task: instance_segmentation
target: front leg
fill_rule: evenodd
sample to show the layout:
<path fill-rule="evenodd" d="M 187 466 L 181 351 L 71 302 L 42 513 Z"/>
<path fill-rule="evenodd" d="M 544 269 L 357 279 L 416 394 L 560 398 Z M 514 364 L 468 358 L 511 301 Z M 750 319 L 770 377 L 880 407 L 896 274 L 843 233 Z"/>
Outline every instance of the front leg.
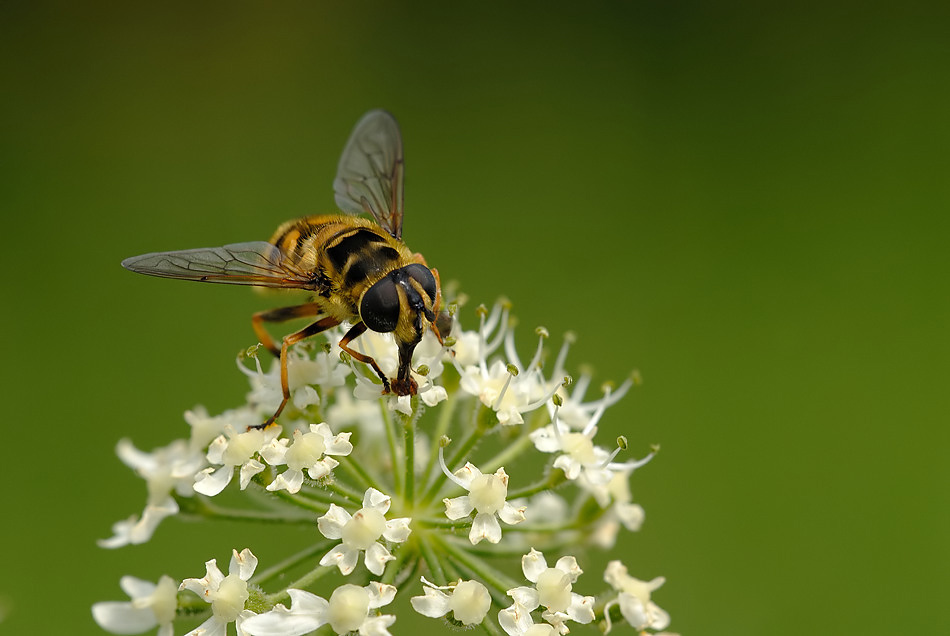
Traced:
<path fill-rule="evenodd" d="M 261 424 L 251 428 L 266 428 L 274 423 L 283 410 L 290 398 L 290 393 L 288 377 L 288 351 L 289 347 L 309 337 L 313 336 L 338 325 L 340 321 L 332 317 L 328 316 L 296 332 L 288 335 L 283 338 L 279 353 L 280 373 L 282 393 L 282 401 L 274 414 Z"/>
<path fill-rule="evenodd" d="M 350 348 L 349 343 L 361 335 L 366 332 L 367 328 L 364 322 L 359 322 L 352 327 L 344 336 L 339 343 L 340 348 L 355 359 L 371 366 L 382 381 L 384 394 L 390 392 L 391 388 L 389 380 L 386 375 L 379 367 L 375 360 L 370 356 L 361 353 Z"/>

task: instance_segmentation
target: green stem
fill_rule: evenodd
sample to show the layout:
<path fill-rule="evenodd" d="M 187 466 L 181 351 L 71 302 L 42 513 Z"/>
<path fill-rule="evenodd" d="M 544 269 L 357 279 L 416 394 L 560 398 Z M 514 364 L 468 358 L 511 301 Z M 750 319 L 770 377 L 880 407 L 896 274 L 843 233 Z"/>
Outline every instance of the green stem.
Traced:
<path fill-rule="evenodd" d="M 437 448 L 438 441 L 447 433 L 457 404 L 459 400 L 458 394 L 450 394 L 449 399 L 442 403 L 438 421 L 430 439 L 433 441 L 433 448 Z M 438 455 L 434 449 L 430 454 L 424 473 L 426 483 L 432 483 L 440 471 L 437 461 Z"/>
<path fill-rule="evenodd" d="M 450 541 L 442 537 L 435 537 L 441 548 L 451 556 L 450 557 L 493 587 L 503 596 L 511 589 L 518 585 L 515 581 L 492 566 L 455 545 Z"/>
<path fill-rule="evenodd" d="M 450 528 L 468 528 L 472 523 L 472 519 L 468 518 L 453 521 L 443 518 L 424 518 L 419 520 L 420 525 L 429 527 Z"/>
<path fill-rule="evenodd" d="M 292 494 L 284 490 L 277 490 L 272 493 L 280 499 L 303 509 L 320 514 L 325 514 L 329 508 L 328 504 L 333 502 L 325 502 L 314 496 L 313 491 L 309 491 L 307 496 L 302 496 L 299 494 Z M 315 502 L 313 499 L 319 499 Z"/>
<path fill-rule="evenodd" d="M 437 585 L 445 585 L 447 581 L 445 573 L 432 545 L 429 540 L 429 536 L 421 536 L 417 539 L 420 550 L 429 570 L 430 576 Z"/>
<path fill-rule="evenodd" d="M 318 567 L 292 582 L 283 590 L 267 596 L 267 600 L 273 604 L 280 602 L 289 598 L 288 589 L 303 589 L 308 587 L 321 578 L 334 570 L 335 566 L 318 566 Z"/>
<path fill-rule="evenodd" d="M 413 416 L 406 421 L 404 427 L 404 447 L 405 467 L 404 490 L 404 501 L 411 505 L 414 500 L 415 492 L 415 429 L 417 419 L 423 408 L 419 402 L 417 396 L 412 399 L 416 402 Z"/>
<path fill-rule="evenodd" d="M 532 484 L 516 490 L 509 490 L 507 494 L 507 499 L 511 500 L 524 497 L 528 497 L 543 491 L 552 490 L 566 481 L 563 471 L 559 469 L 552 469 L 550 473 L 544 479 Z"/>
<path fill-rule="evenodd" d="M 525 431 L 517 438 L 515 442 L 509 445 L 502 451 L 492 458 L 485 462 L 480 467 L 483 473 L 495 472 L 498 468 L 502 467 L 523 452 L 534 443 L 530 438 L 530 433 L 526 428 Z"/>
<path fill-rule="evenodd" d="M 341 483 L 335 481 L 331 481 L 326 484 L 329 489 L 350 501 L 358 505 L 362 506 L 362 502 L 363 498 L 361 493 L 357 493 Z"/>
<path fill-rule="evenodd" d="M 402 470 L 400 463 L 400 455 L 397 451 L 396 435 L 395 428 L 390 410 L 387 408 L 385 400 L 380 400 L 380 406 L 388 445 L 393 463 L 393 482 L 394 492 L 398 492 L 401 490 L 400 477 Z"/>
<path fill-rule="evenodd" d="M 481 623 L 480 626 L 489 636 L 502 636 L 503 634 L 502 630 L 496 625 L 494 621 L 490 616 L 486 616 Z"/>
<path fill-rule="evenodd" d="M 271 579 L 281 575 L 287 570 L 328 549 L 337 542 L 334 540 L 328 540 L 315 543 L 305 549 L 258 573 L 249 580 L 257 585 L 261 585 Z"/>
<path fill-rule="evenodd" d="M 396 576 L 401 569 L 406 559 L 414 553 L 411 549 L 404 545 L 398 551 L 394 559 L 388 563 L 380 581 L 385 584 L 392 584 Z"/>
<path fill-rule="evenodd" d="M 380 480 L 369 473 L 369 472 L 361 463 L 356 461 L 349 456 L 340 457 L 340 464 L 364 489 L 364 490 L 371 487 L 381 491 L 386 490 L 382 486 Z"/>

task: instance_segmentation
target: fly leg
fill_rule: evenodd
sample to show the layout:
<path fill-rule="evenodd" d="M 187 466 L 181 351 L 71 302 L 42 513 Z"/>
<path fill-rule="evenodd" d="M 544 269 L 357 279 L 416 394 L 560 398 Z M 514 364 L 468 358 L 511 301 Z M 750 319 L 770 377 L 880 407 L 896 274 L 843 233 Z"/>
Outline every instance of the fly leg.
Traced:
<path fill-rule="evenodd" d="M 252 326 L 259 342 L 269 350 L 275 357 L 281 355 L 281 349 L 277 345 L 272 337 L 264 327 L 263 322 L 285 322 L 293 319 L 318 315 L 321 311 L 316 303 L 306 303 L 299 305 L 284 307 L 255 313 L 252 317 Z"/>
<path fill-rule="evenodd" d="M 352 327 L 344 336 L 339 343 L 340 348 L 355 359 L 366 364 L 370 365 L 382 381 L 383 387 L 383 393 L 388 393 L 391 389 L 390 383 L 386 375 L 379 367 L 375 360 L 370 356 L 363 354 L 352 349 L 348 346 L 350 342 L 354 340 L 361 335 L 367 330 L 365 323 L 359 322 Z"/>
<path fill-rule="evenodd" d="M 279 352 L 281 387 L 283 398 L 275 413 L 263 423 L 252 428 L 265 428 L 273 424 L 284 408 L 290 397 L 290 392 L 288 378 L 288 351 L 289 347 L 301 341 L 338 325 L 340 321 L 332 317 L 327 316 L 298 331 L 284 337 Z M 292 307 L 286 309 L 296 309 Z"/>

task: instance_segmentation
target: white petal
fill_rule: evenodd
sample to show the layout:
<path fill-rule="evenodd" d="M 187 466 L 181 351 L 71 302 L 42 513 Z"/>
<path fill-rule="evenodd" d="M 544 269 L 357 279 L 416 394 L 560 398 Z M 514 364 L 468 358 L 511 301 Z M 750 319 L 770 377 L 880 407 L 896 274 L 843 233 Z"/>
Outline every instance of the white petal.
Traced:
<path fill-rule="evenodd" d="M 261 449 L 260 454 L 266 463 L 272 466 L 281 465 L 286 463 L 284 459 L 287 453 L 289 440 L 288 438 L 282 438 L 273 440 Z"/>
<path fill-rule="evenodd" d="M 206 600 L 208 595 L 209 590 L 216 590 L 225 577 L 216 564 L 216 559 L 211 559 L 205 563 L 206 569 L 206 576 L 200 579 L 195 578 L 185 579 L 181 584 L 179 590 L 190 590 Z"/>
<path fill-rule="evenodd" d="M 516 604 L 524 608 L 528 611 L 534 611 L 540 604 L 539 593 L 534 587 L 520 586 L 507 591 L 507 595 L 513 598 Z"/>
<path fill-rule="evenodd" d="M 344 508 L 331 503 L 328 512 L 317 519 L 318 530 L 327 538 L 332 539 L 341 539 L 343 527 L 353 518 Z"/>
<path fill-rule="evenodd" d="M 320 561 L 320 565 L 327 566 L 337 565 L 342 575 L 348 575 L 354 570 L 357 563 L 358 563 L 359 551 L 352 549 L 340 544 L 327 553 Z"/>
<path fill-rule="evenodd" d="M 567 611 L 568 616 L 573 620 L 579 623 L 586 624 L 592 622 L 595 617 L 593 607 L 595 599 L 591 596 L 582 596 L 576 593 L 572 593 L 572 602 Z"/>
<path fill-rule="evenodd" d="M 325 599 L 305 591 L 292 588 L 288 590 L 292 603 L 290 611 L 280 604 L 276 605 L 272 611 L 249 618 L 242 623 L 242 629 L 253 636 L 300 636 L 316 629 L 325 624 L 328 603 Z"/>
<path fill-rule="evenodd" d="M 394 403 L 394 410 L 395 410 L 407 416 L 412 416 L 411 397 L 412 396 L 406 395 L 397 397 Z"/>
<path fill-rule="evenodd" d="M 308 469 L 308 475 L 315 480 L 321 479 L 330 473 L 335 468 L 339 465 L 339 462 L 330 457 L 324 457 L 324 458 L 316 462 L 310 467 Z"/>
<path fill-rule="evenodd" d="M 257 474 L 261 472 L 265 469 L 265 465 L 255 459 L 251 459 L 243 464 L 240 471 L 240 489 L 245 490 L 249 484 L 251 479 Z"/>
<path fill-rule="evenodd" d="M 373 508 L 385 515 L 388 511 L 391 505 L 391 498 L 383 493 L 373 488 L 368 488 L 364 494 L 363 503 L 363 508 Z"/>
<path fill-rule="evenodd" d="M 275 477 L 274 481 L 265 488 L 269 491 L 275 491 L 283 489 L 292 494 L 299 492 L 303 483 L 303 471 L 289 469 Z"/>
<path fill-rule="evenodd" d="M 379 543 L 375 543 L 366 550 L 365 555 L 364 562 L 368 570 L 378 576 L 382 575 L 387 562 L 395 559 L 386 547 Z"/>
<path fill-rule="evenodd" d="M 438 590 L 427 587 L 424 587 L 424 596 L 417 596 L 410 599 L 411 605 L 418 613 L 431 618 L 437 618 L 445 615 L 449 610 L 449 596 Z"/>
<path fill-rule="evenodd" d="M 242 623 L 242 630 L 253 636 L 301 636 L 309 633 L 322 626 L 324 622 L 308 615 L 298 615 L 288 610 L 282 605 L 278 604 L 271 611 L 249 618 Z"/>
<path fill-rule="evenodd" d="M 214 496 L 220 493 L 229 483 L 233 477 L 234 469 L 230 466 L 220 466 L 218 469 L 208 468 L 197 473 L 195 477 L 194 490 L 199 493 L 208 496 Z"/>
<path fill-rule="evenodd" d="M 221 620 L 217 616 L 212 616 L 198 627 L 184 636 L 226 636 L 228 623 Z"/>
<path fill-rule="evenodd" d="M 561 447 L 560 442 L 554 433 L 553 425 L 549 425 L 545 427 L 532 432 L 529 437 L 539 451 L 548 453 L 561 452 Z"/>
<path fill-rule="evenodd" d="M 533 622 L 530 616 L 530 610 L 516 602 L 510 607 L 500 611 L 498 617 L 498 621 L 501 626 L 509 636 L 521 636 L 532 626 Z"/>
<path fill-rule="evenodd" d="M 556 563 L 555 568 L 567 574 L 571 577 L 571 583 L 574 583 L 583 571 L 578 565 L 575 557 L 567 555 L 560 558 Z"/>
<path fill-rule="evenodd" d="M 232 558 L 229 567 L 229 574 L 237 573 L 241 580 L 246 581 L 252 576 L 258 564 L 258 560 L 249 548 L 245 548 L 239 553 L 235 550 L 232 551 Z"/>
<path fill-rule="evenodd" d="M 121 589 L 132 599 L 146 597 L 152 594 L 157 586 L 155 583 L 132 576 L 131 575 L 121 576 L 119 584 Z"/>
<path fill-rule="evenodd" d="M 617 516 L 626 529 L 630 531 L 638 531 L 644 522 L 645 516 L 644 509 L 639 504 L 625 503 L 617 503 L 614 507 Z"/>
<path fill-rule="evenodd" d="M 218 435 L 209 445 L 206 457 L 210 464 L 219 464 L 223 463 L 223 455 L 228 445 L 228 438 L 224 435 Z"/>
<path fill-rule="evenodd" d="M 386 522 L 386 528 L 383 533 L 383 537 L 388 541 L 397 543 L 401 543 L 406 541 L 411 532 L 410 523 L 412 519 L 407 517 L 394 519 Z"/>
<path fill-rule="evenodd" d="M 526 578 L 533 583 L 537 583 L 539 575 L 546 570 L 548 566 L 544 554 L 532 548 L 528 554 L 522 557 L 522 566 L 523 572 Z"/>
<path fill-rule="evenodd" d="M 353 449 L 353 444 L 348 440 L 351 436 L 351 432 L 345 432 L 338 435 L 327 442 L 325 453 L 331 455 L 349 455 Z"/>
<path fill-rule="evenodd" d="M 392 615 L 381 615 L 367 618 L 360 626 L 358 631 L 361 636 L 392 636 L 388 629 L 395 621 L 396 617 Z"/>
<path fill-rule="evenodd" d="M 553 465 L 555 468 L 559 468 L 564 472 L 567 479 L 573 481 L 579 476 L 582 466 L 581 464 L 568 455 L 560 455 L 555 461 Z"/>
<path fill-rule="evenodd" d="M 137 634 L 149 630 L 158 624 L 155 615 L 150 608 L 136 608 L 129 602 L 98 602 L 91 607 L 94 619 L 101 628 L 116 634 Z"/>
<path fill-rule="evenodd" d="M 515 525 L 524 521 L 525 521 L 525 516 L 526 506 L 521 506 L 517 507 L 508 502 L 506 502 L 504 506 L 498 513 L 500 519 L 510 525 Z"/>
<path fill-rule="evenodd" d="M 501 540 L 502 534 L 501 526 L 494 514 L 480 513 L 475 516 L 469 536 L 470 541 L 474 545 L 483 540 L 488 540 L 491 544 L 496 544 Z"/>
<path fill-rule="evenodd" d="M 463 487 L 467 490 L 470 490 L 472 480 L 482 475 L 481 471 L 474 465 L 470 463 L 467 463 L 461 468 L 454 473 L 455 477 L 461 482 Z"/>
<path fill-rule="evenodd" d="M 385 584 L 378 582 L 371 582 L 366 587 L 369 593 L 370 601 L 369 607 L 373 609 L 385 606 L 394 600 L 397 590 L 393 585 Z"/>
<path fill-rule="evenodd" d="M 292 402 L 297 409 L 302 411 L 311 405 L 320 403 L 320 399 L 318 394 L 314 388 L 308 385 L 306 385 L 296 389 L 293 393 Z"/>
<path fill-rule="evenodd" d="M 438 403 L 447 399 L 447 392 L 444 387 L 437 385 L 432 385 L 428 390 L 419 392 L 420 397 L 424 404 L 430 407 L 436 406 Z"/>
<path fill-rule="evenodd" d="M 457 520 L 468 516 L 474 509 L 474 505 L 469 496 L 466 495 L 454 498 L 446 498 L 442 500 L 446 507 L 446 515 L 449 520 Z"/>

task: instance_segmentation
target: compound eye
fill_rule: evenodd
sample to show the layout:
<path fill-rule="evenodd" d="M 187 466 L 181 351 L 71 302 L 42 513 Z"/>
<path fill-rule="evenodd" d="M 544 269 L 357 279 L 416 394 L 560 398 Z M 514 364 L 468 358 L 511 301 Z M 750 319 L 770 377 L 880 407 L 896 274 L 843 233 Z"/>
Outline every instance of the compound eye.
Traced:
<path fill-rule="evenodd" d="M 400 311 L 400 302 L 396 284 L 393 279 L 387 276 L 376 283 L 365 292 L 360 307 L 360 317 L 370 330 L 380 333 L 386 333 L 394 331 L 398 322 Z"/>
<path fill-rule="evenodd" d="M 437 292 L 435 279 L 430 270 L 422 264 L 415 263 L 404 267 L 403 270 L 407 275 L 419 283 L 428 296 L 431 302 L 435 301 Z"/>

